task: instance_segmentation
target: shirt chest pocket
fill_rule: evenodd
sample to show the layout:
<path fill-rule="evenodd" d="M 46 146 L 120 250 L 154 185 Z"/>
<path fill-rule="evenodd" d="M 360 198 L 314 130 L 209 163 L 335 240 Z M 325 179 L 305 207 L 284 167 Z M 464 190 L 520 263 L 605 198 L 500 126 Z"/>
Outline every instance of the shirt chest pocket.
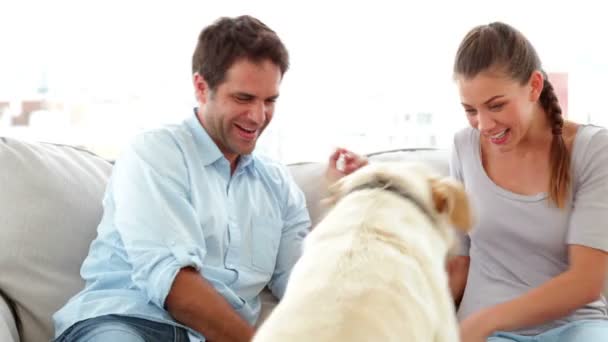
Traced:
<path fill-rule="evenodd" d="M 250 248 L 251 264 L 252 268 L 263 273 L 272 274 L 275 267 L 280 241 L 282 226 L 282 221 L 268 217 L 258 217 L 252 219 L 251 230 Z"/>

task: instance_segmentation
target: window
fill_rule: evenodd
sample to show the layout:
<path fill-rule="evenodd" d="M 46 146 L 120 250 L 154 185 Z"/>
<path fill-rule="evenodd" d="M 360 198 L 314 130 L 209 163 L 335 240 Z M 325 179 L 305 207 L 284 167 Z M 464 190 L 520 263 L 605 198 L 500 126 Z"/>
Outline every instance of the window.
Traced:
<path fill-rule="evenodd" d="M 448 147 L 456 130 L 467 125 L 451 74 L 452 61 L 457 47 L 464 34 L 475 25 L 502 20 L 521 30 L 535 45 L 548 71 L 556 80 L 570 119 L 608 126 L 603 91 L 608 74 L 608 48 L 602 43 L 608 25 L 597 5 L 548 1 L 529 2 L 515 1 L 500 7 L 487 1 L 421 2 L 414 6 L 401 2 L 343 2 L 317 1 L 298 3 L 279 1 L 188 1 L 156 3 L 133 1 L 72 2 L 39 0 L 4 4 L 0 24 L 0 135 L 80 145 L 110 158 L 116 157 L 135 133 L 161 124 L 179 122 L 192 113 L 194 100 L 190 77 L 190 60 L 199 30 L 220 16 L 254 15 L 276 30 L 291 53 L 291 68 L 284 79 L 274 121 L 259 141 L 260 150 L 285 162 L 324 160 L 334 146 L 343 146 L 363 153 L 395 148 L 424 147 Z"/>

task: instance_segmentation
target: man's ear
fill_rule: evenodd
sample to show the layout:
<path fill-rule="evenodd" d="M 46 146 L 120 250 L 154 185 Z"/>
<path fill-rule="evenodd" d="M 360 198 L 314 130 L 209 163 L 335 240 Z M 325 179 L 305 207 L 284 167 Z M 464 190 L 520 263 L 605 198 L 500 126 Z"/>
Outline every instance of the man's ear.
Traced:
<path fill-rule="evenodd" d="M 449 178 L 435 179 L 431 180 L 432 197 L 435 207 L 438 212 L 447 214 L 452 225 L 465 232 L 468 232 L 473 224 L 472 219 L 472 214 L 470 208 L 468 197 L 462 184 L 456 180 L 448 177 Z"/>
<path fill-rule="evenodd" d="M 193 84 L 195 92 L 195 96 L 197 100 L 200 104 L 206 104 L 211 94 L 211 91 L 204 77 L 197 72 L 193 74 Z"/>

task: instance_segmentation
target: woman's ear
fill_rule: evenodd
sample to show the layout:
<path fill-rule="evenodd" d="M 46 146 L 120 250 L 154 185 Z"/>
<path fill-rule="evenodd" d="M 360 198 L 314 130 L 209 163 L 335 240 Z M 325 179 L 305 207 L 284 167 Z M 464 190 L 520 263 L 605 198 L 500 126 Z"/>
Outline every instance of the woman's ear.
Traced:
<path fill-rule="evenodd" d="M 530 101 L 534 102 L 538 101 L 541 95 L 544 88 L 544 83 L 545 77 L 541 71 L 535 70 L 532 74 L 529 81 L 530 93 Z"/>

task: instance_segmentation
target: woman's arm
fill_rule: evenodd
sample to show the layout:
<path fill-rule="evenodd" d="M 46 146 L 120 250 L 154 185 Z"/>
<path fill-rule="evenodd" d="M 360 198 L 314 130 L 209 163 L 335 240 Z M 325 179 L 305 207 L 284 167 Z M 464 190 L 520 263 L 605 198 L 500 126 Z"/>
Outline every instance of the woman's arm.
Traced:
<path fill-rule="evenodd" d="M 608 253 L 601 250 L 579 245 L 570 245 L 569 249 L 570 261 L 570 266 L 568 270 L 540 286 L 517 298 L 480 311 L 470 316 L 460 323 L 464 342 L 467 336 L 488 336 L 497 331 L 509 331 L 545 323 L 565 316 L 577 309 L 599 298 L 603 288 L 608 266 Z"/>
<path fill-rule="evenodd" d="M 588 140 L 581 144 L 582 151 L 574 166 L 577 175 L 573 182 L 574 198 L 566 241 L 568 245 L 569 269 L 540 286 L 517 298 L 481 311 L 464 320 L 461 324 L 462 334 L 480 332 L 487 335 L 498 330 L 513 330 L 545 323 L 565 316 L 577 309 L 599 298 L 602 290 L 608 267 L 608 238 L 605 225 L 608 215 L 608 155 L 605 151 L 608 147 L 608 130 L 590 127 L 590 132 L 582 137 Z"/>
<path fill-rule="evenodd" d="M 470 258 L 469 256 L 456 256 L 449 259 L 447 263 L 447 271 L 449 279 L 449 285 L 451 292 L 453 298 L 456 306 L 460 303 L 463 295 L 467 280 L 469 268 Z"/>

